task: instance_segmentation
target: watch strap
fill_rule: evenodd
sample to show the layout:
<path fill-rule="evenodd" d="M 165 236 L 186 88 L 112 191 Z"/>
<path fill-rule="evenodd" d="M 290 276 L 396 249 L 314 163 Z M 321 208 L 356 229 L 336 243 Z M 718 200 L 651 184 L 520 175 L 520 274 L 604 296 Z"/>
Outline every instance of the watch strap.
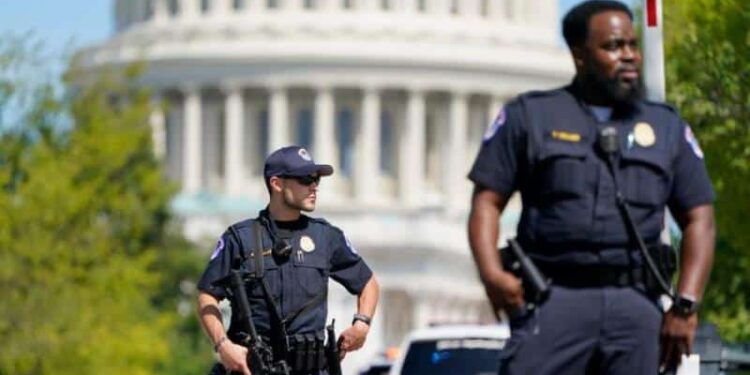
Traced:
<path fill-rule="evenodd" d="M 698 312 L 700 305 L 695 299 L 687 296 L 681 295 L 677 295 L 674 300 L 673 309 L 676 315 L 686 317 L 690 316 Z"/>
<path fill-rule="evenodd" d="M 371 318 L 368 316 L 364 314 L 361 314 L 357 313 L 353 315 L 352 325 L 356 323 L 358 321 L 360 321 L 370 326 L 371 322 Z"/>

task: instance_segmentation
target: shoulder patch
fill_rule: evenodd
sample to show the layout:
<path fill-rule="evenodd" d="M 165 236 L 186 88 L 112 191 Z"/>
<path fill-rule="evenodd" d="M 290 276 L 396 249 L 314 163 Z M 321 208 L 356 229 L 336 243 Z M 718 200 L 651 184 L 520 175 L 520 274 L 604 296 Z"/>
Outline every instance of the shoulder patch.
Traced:
<path fill-rule="evenodd" d="M 699 145 L 698 141 L 694 135 L 690 127 L 686 124 L 684 133 L 686 142 L 690 145 L 693 152 L 698 158 L 702 159 L 704 158 L 704 154 L 702 150 Z"/>
<path fill-rule="evenodd" d="M 351 243 L 349 239 L 345 234 L 344 237 L 344 238 L 346 245 L 347 248 L 352 254 L 359 255 L 356 249 Z"/>
<path fill-rule="evenodd" d="M 225 245 L 223 237 L 219 237 L 219 240 L 218 240 L 215 248 L 210 257 L 210 261 L 216 258 L 221 252 L 224 249 Z"/>
<path fill-rule="evenodd" d="M 493 122 L 489 125 L 485 132 L 483 136 L 483 142 L 490 140 L 505 123 L 507 118 L 506 111 L 505 107 L 500 109 L 498 114 L 495 118 Z"/>

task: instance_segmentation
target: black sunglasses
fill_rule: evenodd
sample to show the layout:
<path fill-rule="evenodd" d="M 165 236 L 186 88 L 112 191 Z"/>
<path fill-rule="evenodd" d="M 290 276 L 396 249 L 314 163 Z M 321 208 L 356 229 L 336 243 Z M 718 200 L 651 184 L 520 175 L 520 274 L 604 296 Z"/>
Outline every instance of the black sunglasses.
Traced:
<path fill-rule="evenodd" d="M 310 175 L 306 175 L 308 176 L 281 176 L 286 179 L 291 179 L 295 180 L 300 184 L 304 186 L 309 186 L 313 184 L 313 183 L 318 184 L 320 183 L 321 178 L 322 177 L 318 175 L 316 176 Z"/>

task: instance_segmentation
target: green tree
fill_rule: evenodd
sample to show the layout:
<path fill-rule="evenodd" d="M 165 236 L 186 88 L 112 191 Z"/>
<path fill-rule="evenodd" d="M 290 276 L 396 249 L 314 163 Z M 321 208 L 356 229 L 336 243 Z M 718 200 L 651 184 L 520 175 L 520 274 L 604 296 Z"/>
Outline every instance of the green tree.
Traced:
<path fill-rule="evenodd" d="M 177 307 L 191 297 L 179 289 L 180 280 L 196 278 L 202 259 L 170 226 L 168 204 L 175 190 L 166 180 L 152 150 L 148 118 L 151 108 L 149 91 L 127 85 L 141 73 L 138 66 L 92 78 L 71 68 L 62 83 L 40 80 L 36 70 L 19 74 L 26 67 L 38 67 L 38 47 L 27 38 L 0 38 L 0 236 L 0 333 L 0 374 L 203 374 L 207 367 L 207 343 L 198 339 L 200 333 L 193 313 L 179 314 Z"/>
<path fill-rule="evenodd" d="M 750 90 L 750 9 L 746 0 L 694 0 L 690 1 L 664 0 L 668 99 L 676 104 L 699 138 L 704 152 L 707 165 L 718 195 L 716 205 L 718 240 L 716 263 L 706 295 L 704 316 L 718 325 L 724 338 L 730 340 L 750 340 L 750 234 L 746 222 L 750 201 Z"/>

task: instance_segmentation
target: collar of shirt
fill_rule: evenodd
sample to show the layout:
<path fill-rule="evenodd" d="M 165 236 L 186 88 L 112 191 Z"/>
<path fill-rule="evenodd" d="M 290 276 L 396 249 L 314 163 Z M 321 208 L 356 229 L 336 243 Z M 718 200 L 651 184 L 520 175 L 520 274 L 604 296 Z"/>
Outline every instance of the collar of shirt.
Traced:
<path fill-rule="evenodd" d="M 613 109 L 612 107 L 599 106 L 589 105 L 590 110 L 598 122 L 606 122 L 610 120 L 612 115 Z"/>

